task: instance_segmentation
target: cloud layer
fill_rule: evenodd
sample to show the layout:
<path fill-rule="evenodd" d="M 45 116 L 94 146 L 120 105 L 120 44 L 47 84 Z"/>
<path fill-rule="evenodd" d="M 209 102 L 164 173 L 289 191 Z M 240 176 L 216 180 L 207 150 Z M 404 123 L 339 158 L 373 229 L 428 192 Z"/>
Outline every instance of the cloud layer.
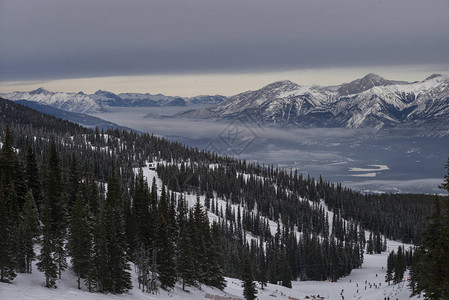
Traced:
<path fill-rule="evenodd" d="M 129 1 L 109 0 L 105 1 L 17 0 L 5 0 L 0 3 L 0 38 L 2 45 L 0 60 L 0 81 L 87 77 L 98 76 L 202 72 L 223 72 L 287 70 L 291 69 L 420 64 L 449 65 L 449 20 L 447 16 L 449 5 L 447 0 L 424 1 L 410 0 L 379 1 L 341 0 L 300 1 L 296 0 L 271 1 L 267 0 L 239 0 L 217 1 L 204 0 L 142 1 Z"/>

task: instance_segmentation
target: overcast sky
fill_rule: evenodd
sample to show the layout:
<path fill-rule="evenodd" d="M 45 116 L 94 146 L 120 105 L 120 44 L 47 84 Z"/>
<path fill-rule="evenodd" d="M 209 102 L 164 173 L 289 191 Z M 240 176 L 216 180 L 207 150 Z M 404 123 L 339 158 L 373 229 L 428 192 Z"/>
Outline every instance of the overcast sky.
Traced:
<path fill-rule="evenodd" d="M 69 91 L 108 89 L 115 92 L 134 91 L 186 96 L 209 93 L 232 94 L 278 80 L 289 79 L 300 84 L 334 84 L 351 80 L 373 71 L 390 79 L 419 80 L 435 72 L 449 73 L 449 0 L 306 0 L 219 0 L 136 1 L 132 0 L 78 0 L 74 1 L 54 0 L 0 0 L 0 91 L 29 90 L 38 86 Z"/>

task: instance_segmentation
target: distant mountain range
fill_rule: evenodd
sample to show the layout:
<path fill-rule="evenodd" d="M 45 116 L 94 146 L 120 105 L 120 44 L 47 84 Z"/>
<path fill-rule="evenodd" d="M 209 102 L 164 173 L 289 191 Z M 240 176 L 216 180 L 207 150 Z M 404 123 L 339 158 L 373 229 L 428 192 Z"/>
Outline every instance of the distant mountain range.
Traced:
<path fill-rule="evenodd" d="M 217 104 L 226 100 L 226 96 L 216 95 L 211 96 L 209 95 L 192 97 L 188 98 L 183 98 L 175 96 L 167 96 L 160 94 L 154 95 L 147 93 L 125 93 L 115 94 L 111 92 L 99 90 L 93 94 L 60 92 L 52 92 L 41 88 L 28 92 L 24 92 L 0 93 L 0 97 L 14 101 L 21 100 L 26 100 L 36 102 L 42 105 L 49 105 L 56 108 L 72 112 L 85 113 L 106 112 L 111 107 L 151 107 L 174 106 L 186 106 L 190 104 Z"/>
<path fill-rule="evenodd" d="M 221 95 L 184 98 L 172 96 L 132 93 L 123 93 L 117 94 L 100 90 L 93 94 L 58 92 L 51 92 L 41 88 L 30 92 L 14 92 L 0 95 L 0 97 L 14 101 L 25 100 L 71 112 L 84 113 L 107 112 L 110 107 L 151 107 L 176 106 L 187 107 L 192 104 L 209 104 L 210 106 L 200 109 L 188 109 L 172 117 L 179 118 L 224 120 L 231 119 L 250 120 L 266 126 L 313 128 L 348 128 L 407 129 L 415 135 L 428 136 L 449 136 L 449 76 L 435 74 L 422 81 L 412 82 L 387 80 L 375 74 L 369 74 L 364 77 L 338 86 L 302 86 L 287 80 L 273 83 L 255 91 L 249 91 L 227 98 Z"/>
<path fill-rule="evenodd" d="M 98 127 L 100 129 L 105 129 L 116 128 L 122 130 L 135 130 L 127 127 L 121 126 L 115 123 L 107 121 L 103 119 L 85 114 L 81 113 L 72 112 L 64 110 L 48 105 L 44 105 L 33 101 L 23 100 L 17 100 L 16 103 L 29 107 L 45 114 L 53 115 L 58 118 L 79 124 L 85 127 L 92 128 Z"/>
<path fill-rule="evenodd" d="M 189 110 L 176 114 L 177 118 L 210 119 L 237 119 L 255 121 L 265 125 L 274 125 L 290 127 L 313 128 L 311 127 L 360 128 L 367 127 L 379 129 L 400 128 L 411 130 L 416 134 L 426 136 L 444 136 L 449 134 L 449 76 L 435 74 L 420 82 L 404 82 L 387 80 L 375 74 L 369 74 L 364 77 L 338 86 L 325 87 L 317 86 L 302 86 L 289 81 L 281 81 L 270 84 L 256 91 L 248 91 L 231 97 L 222 103 L 201 109 Z"/>

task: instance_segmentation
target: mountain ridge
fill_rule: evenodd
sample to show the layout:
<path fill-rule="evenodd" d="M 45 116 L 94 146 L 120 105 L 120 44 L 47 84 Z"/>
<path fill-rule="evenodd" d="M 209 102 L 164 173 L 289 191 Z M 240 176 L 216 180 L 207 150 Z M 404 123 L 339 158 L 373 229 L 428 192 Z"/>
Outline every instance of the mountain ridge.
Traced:
<path fill-rule="evenodd" d="M 139 93 L 122 93 L 116 94 L 108 91 L 98 90 L 92 94 L 87 94 L 83 92 L 51 92 L 41 87 L 37 89 L 27 92 L 18 91 L 9 93 L 0 93 L 0 97 L 14 101 L 23 100 L 35 102 L 42 105 L 49 105 L 59 109 L 77 113 L 88 113 L 107 112 L 110 107 L 152 107 L 175 106 L 185 107 L 190 104 L 216 104 L 226 100 L 226 97 L 221 95 L 201 95 L 193 97 L 166 96 L 161 94 Z"/>
<path fill-rule="evenodd" d="M 298 85 L 289 81 L 280 81 L 267 85 L 259 90 L 249 91 L 230 97 L 222 103 L 202 109 L 185 111 L 177 114 L 177 118 L 210 119 L 232 119 L 239 118 L 245 120 L 248 115 L 266 125 L 274 125 L 286 127 L 300 127 L 304 128 L 321 127 L 361 128 L 370 127 L 378 130 L 398 127 L 418 129 L 416 134 L 441 136 L 448 135 L 449 117 L 449 76 L 435 74 L 422 81 L 414 82 L 399 82 L 385 79 L 375 74 L 369 74 L 364 77 L 341 85 L 339 87 L 305 86 Z"/>

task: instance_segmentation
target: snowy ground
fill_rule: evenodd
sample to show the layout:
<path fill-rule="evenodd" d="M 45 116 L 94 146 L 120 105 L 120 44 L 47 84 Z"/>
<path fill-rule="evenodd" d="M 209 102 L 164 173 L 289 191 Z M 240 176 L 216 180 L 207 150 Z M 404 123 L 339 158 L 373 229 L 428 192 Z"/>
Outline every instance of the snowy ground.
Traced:
<path fill-rule="evenodd" d="M 350 275 L 335 282 L 297 281 L 292 283 L 292 289 L 270 284 L 263 290 L 258 289 L 258 299 L 264 300 L 283 299 L 310 299 L 319 295 L 330 300 L 340 300 L 342 289 L 344 299 L 382 300 L 389 296 L 391 300 L 409 299 L 410 291 L 407 287 L 407 282 L 389 286 L 385 281 L 387 255 L 390 250 L 397 250 L 399 244 L 407 249 L 412 245 L 404 245 L 398 242 L 387 240 L 388 251 L 381 254 L 364 255 L 364 262 L 362 268 L 354 270 Z M 201 289 L 189 287 L 190 292 L 184 292 L 178 283 L 172 291 L 160 290 L 158 295 L 143 293 L 138 288 L 137 274 L 132 270 L 133 289 L 122 295 L 91 293 L 83 286 L 81 291 L 77 289 L 76 277 L 70 269 L 63 273 L 62 279 L 57 281 L 57 289 L 44 288 L 45 276 L 33 266 L 33 274 L 18 274 L 12 284 L 0 283 L 0 299 L 34 299 L 38 300 L 57 299 L 138 299 L 206 299 L 206 296 L 216 296 L 229 297 L 233 299 L 243 299 L 241 283 L 238 279 L 227 278 L 227 287 L 222 291 L 204 285 Z M 155 171 L 149 170 L 147 166 L 143 171 L 150 185 L 155 176 L 160 194 L 162 183 Z M 196 203 L 196 195 L 185 195 L 190 207 Z M 211 222 L 219 217 L 209 211 L 208 216 Z M 219 200 L 219 206 L 225 205 L 224 200 Z M 275 230 L 274 224 L 270 224 L 271 229 Z"/>
<path fill-rule="evenodd" d="M 353 271 L 350 275 L 335 282 L 318 282 L 312 281 L 292 282 L 292 289 L 270 284 L 263 290 L 258 289 L 258 299 L 264 300 L 285 299 L 294 298 L 304 300 L 308 295 L 312 300 L 312 296 L 322 296 L 330 300 L 338 300 L 342 299 L 340 295 L 342 289 L 345 299 L 381 300 L 389 296 L 391 300 L 400 299 L 398 300 L 409 299 L 410 291 L 406 286 L 406 282 L 389 286 L 384 282 L 385 274 L 385 268 L 387 257 L 387 252 L 381 254 L 371 255 L 365 255 L 363 267 Z M 224 296 L 239 299 L 243 299 L 241 283 L 238 279 L 226 278 L 227 286 L 223 292 L 216 289 L 205 286 L 201 289 L 189 287 L 190 292 L 183 292 L 179 284 L 170 292 L 160 290 L 158 296 L 141 292 L 138 288 L 137 275 L 132 270 L 133 289 L 122 295 L 88 293 L 85 287 L 81 290 L 77 289 L 76 277 L 71 270 L 65 271 L 61 280 L 57 281 L 57 289 L 48 289 L 43 286 L 45 281 L 44 275 L 33 266 L 33 274 L 19 274 L 12 284 L 0 283 L 0 299 L 24 299 L 34 300 L 65 299 L 124 299 L 128 300 L 139 299 L 206 299 L 206 294 Z M 391 250 L 402 244 L 392 241 L 388 241 L 388 246 Z M 375 283 L 380 288 L 374 288 Z M 417 296 L 410 299 L 418 299 Z"/>

